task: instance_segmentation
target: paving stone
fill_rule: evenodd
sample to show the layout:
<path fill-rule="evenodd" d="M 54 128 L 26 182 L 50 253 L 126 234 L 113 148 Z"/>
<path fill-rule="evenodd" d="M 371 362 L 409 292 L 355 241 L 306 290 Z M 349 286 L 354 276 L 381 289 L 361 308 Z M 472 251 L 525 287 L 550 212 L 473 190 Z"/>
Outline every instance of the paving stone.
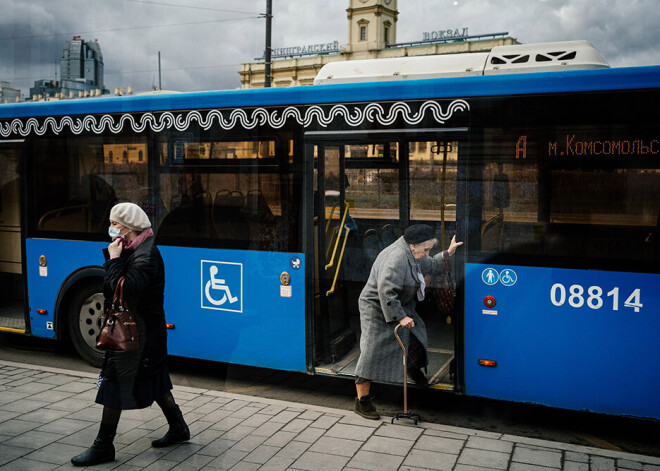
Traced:
<path fill-rule="evenodd" d="M 563 465 L 563 471 L 589 471 L 589 464 L 583 462 L 565 461 Z"/>
<path fill-rule="evenodd" d="M 510 471 L 550 471 L 556 469 L 560 468 L 551 468 L 543 466 L 526 463 L 522 463 L 512 462 L 509 468 Z"/>
<path fill-rule="evenodd" d="M 321 412 L 309 410 L 306 410 L 298 417 L 299 419 L 315 421 L 316 420 L 323 415 Z"/>
<path fill-rule="evenodd" d="M 22 414 L 16 412 L 4 411 L 0 410 L 0 423 L 1 423 L 19 416 Z M 22 420 L 30 420 L 23 417 L 21 417 Z M 38 420 L 31 420 L 35 422 Z"/>
<path fill-rule="evenodd" d="M 457 464 L 454 468 L 453 471 L 488 471 L 489 469 L 490 468 L 480 467 L 474 466 L 461 464 Z"/>
<path fill-rule="evenodd" d="M 617 466 L 618 468 L 622 468 L 628 470 L 641 470 L 644 468 L 643 467 L 641 463 L 628 460 L 624 459 L 617 459 Z"/>
<path fill-rule="evenodd" d="M 373 433 L 375 429 L 360 426 L 345 424 L 334 424 L 326 433 L 325 435 L 340 438 L 344 438 L 353 440 L 366 441 Z"/>
<path fill-rule="evenodd" d="M 562 456 L 561 452 L 553 451 L 549 449 L 531 448 L 523 446 L 516 446 L 512 458 L 512 462 L 524 463 L 556 468 L 561 468 L 561 462 Z"/>
<path fill-rule="evenodd" d="M 0 446 L 0 465 L 3 465 L 26 455 L 27 455 L 33 451 L 32 449 L 14 446 L 10 446 L 3 442 Z"/>
<path fill-rule="evenodd" d="M 271 436 L 285 425 L 281 423 L 267 422 L 262 425 L 258 426 L 251 434 L 264 436 L 268 437 Z"/>
<path fill-rule="evenodd" d="M 34 429 L 42 425 L 39 423 L 17 419 L 11 419 L 0 423 L 0 434 L 9 435 L 15 437 L 30 430 Z"/>
<path fill-rule="evenodd" d="M 86 391 L 92 390 L 96 390 L 96 381 L 87 380 L 85 381 L 74 381 L 54 387 L 53 391 L 67 392 L 74 393 L 80 393 Z"/>
<path fill-rule="evenodd" d="M 297 459 L 310 447 L 310 443 L 299 442 L 295 441 L 291 441 L 277 453 L 276 457 L 277 456 L 285 458 L 290 458 Z"/>
<path fill-rule="evenodd" d="M 462 464 L 485 467 L 493 469 L 505 469 L 507 468 L 510 455 L 507 453 L 502 453 L 484 450 L 479 450 L 471 448 L 464 448 L 461 453 L 458 459 L 458 463 Z"/>
<path fill-rule="evenodd" d="M 300 456 L 292 465 L 292 468 L 297 469 L 314 471 L 321 470 L 326 471 L 341 470 L 349 460 L 349 458 L 342 456 L 307 451 Z"/>
<path fill-rule="evenodd" d="M 412 449 L 414 442 L 409 440 L 405 440 L 401 439 L 374 435 L 370 437 L 362 447 L 362 450 L 379 453 L 390 454 L 404 456 Z"/>
<path fill-rule="evenodd" d="M 478 449 L 494 451 L 510 453 L 513 448 L 513 444 L 514 443 L 500 440 L 495 440 L 487 438 L 475 436 L 470 436 L 467 441 L 465 446 L 469 448 L 476 448 Z"/>
<path fill-rule="evenodd" d="M 361 450 L 349 461 L 348 466 L 364 470 L 379 471 L 393 471 L 397 470 L 406 456 L 400 456 L 389 454 L 385 454 L 373 452 L 371 451 Z"/>
<path fill-rule="evenodd" d="M 159 461 L 166 455 L 171 451 L 167 449 L 161 449 L 152 448 L 145 450 L 140 453 L 129 458 L 125 463 L 130 466 L 134 466 L 140 468 L 149 466 Z M 175 466 L 180 461 L 168 460 L 171 463 L 175 463 L 170 468 Z"/>
<path fill-rule="evenodd" d="M 12 412 L 25 413 L 40 409 L 50 405 L 50 403 L 43 401 L 34 401 L 30 399 L 21 398 L 20 400 L 16 400 L 7 404 L 0 406 L 0 410 Z"/>
<path fill-rule="evenodd" d="M 266 414 L 260 413 L 256 413 L 240 423 L 245 426 L 258 427 L 262 425 L 268 421 L 272 417 Z"/>
<path fill-rule="evenodd" d="M 312 420 L 306 420 L 298 418 L 294 418 L 291 422 L 287 423 L 285 427 L 281 430 L 285 431 L 298 433 L 307 428 L 312 422 Z"/>
<path fill-rule="evenodd" d="M 33 449 L 39 449 L 65 436 L 63 434 L 59 434 L 30 430 L 11 439 L 3 443 L 7 445 Z"/>
<path fill-rule="evenodd" d="M 309 451 L 314 452 L 339 455 L 349 457 L 353 456 L 362 445 L 361 441 L 339 438 L 328 436 L 321 436 L 309 449 Z"/>
<path fill-rule="evenodd" d="M 616 471 L 615 460 L 610 458 L 595 456 L 591 456 L 590 463 L 590 471 Z"/>
<path fill-rule="evenodd" d="M 159 460 L 144 468 L 142 468 L 142 471 L 169 471 L 180 463 L 175 461 L 171 461 L 160 459 Z M 207 469 L 206 467 L 202 469 Z"/>
<path fill-rule="evenodd" d="M 192 455 L 171 469 L 173 471 L 197 471 L 204 467 L 207 464 L 215 458 L 203 455 Z"/>
<path fill-rule="evenodd" d="M 272 419 L 268 421 L 278 423 L 284 423 L 284 424 L 288 423 L 298 416 L 301 412 L 285 410 L 270 418 Z"/>
<path fill-rule="evenodd" d="M 66 416 L 69 415 L 69 411 L 62 411 L 46 408 L 38 410 L 25 414 L 21 414 L 21 420 L 33 422 L 36 422 L 40 424 L 46 424 Z M 2 422 L 1 416 L 0 418 L 0 422 Z"/>
<path fill-rule="evenodd" d="M 407 440 L 416 440 L 424 431 L 422 428 L 393 424 L 384 423 L 373 433 L 376 435 Z"/>
<path fill-rule="evenodd" d="M 589 457 L 587 454 L 570 451 L 566 451 L 564 455 L 564 459 L 567 461 L 571 461 L 585 463 L 589 463 Z"/>
<path fill-rule="evenodd" d="M 304 442 L 311 443 L 315 442 L 321 436 L 325 433 L 325 429 L 308 427 L 308 428 L 304 430 L 296 436 L 296 440 Z"/>
<path fill-rule="evenodd" d="M 291 458 L 286 458 L 282 457 L 274 456 L 265 463 L 259 470 L 262 471 L 283 471 L 289 469 L 292 464 L 295 460 Z"/>
<path fill-rule="evenodd" d="M 458 455 L 465 444 L 462 440 L 458 440 L 440 437 L 434 437 L 422 435 L 414 445 L 414 448 L 423 450 L 439 452 Z"/>
<path fill-rule="evenodd" d="M 236 441 L 224 439 L 225 438 L 217 438 L 209 443 L 201 449 L 198 453 L 211 456 L 217 457 L 221 455 L 231 448 L 236 442 Z"/>
<path fill-rule="evenodd" d="M 295 438 L 297 434 L 294 432 L 289 432 L 281 430 L 271 436 L 270 438 L 266 437 L 267 438 L 264 442 L 265 445 L 277 446 L 278 447 L 284 447 L 288 443 Z"/>
<path fill-rule="evenodd" d="M 167 460 L 179 461 L 183 461 L 192 455 L 204 448 L 202 445 L 198 445 L 186 442 L 178 445 L 178 446 L 168 453 L 165 456 Z"/>
<path fill-rule="evenodd" d="M 249 453 L 241 451 L 229 449 L 208 463 L 205 468 L 214 469 L 218 469 L 227 470 L 231 468 L 246 456 Z"/>
<path fill-rule="evenodd" d="M 80 421 L 63 418 L 50 422 L 35 429 L 36 431 L 53 433 L 58 434 L 64 435 L 68 435 L 89 427 L 89 423 L 87 422 Z"/>
<path fill-rule="evenodd" d="M 269 460 L 277 453 L 281 450 L 281 447 L 262 444 L 255 449 L 246 456 L 243 460 L 253 463 L 265 464 Z"/>
<path fill-rule="evenodd" d="M 230 417 L 236 417 L 246 419 L 258 413 L 261 409 L 261 408 L 252 407 L 248 406 L 245 406 L 231 414 Z"/>
<path fill-rule="evenodd" d="M 261 464 L 253 463 L 242 461 L 241 461 L 231 468 L 232 471 L 255 471 L 261 468 Z"/>
<path fill-rule="evenodd" d="M 331 415 L 325 414 L 314 421 L 310 426 L 311 427 L 319 428 L 328 429 L 334 425 L 335 423 L 339 421 L 340 417 Z"/>
<path fill-rule="evenodd" d="M 266 440 L 266 437 L 255 435 L 247 435 L 236 443 L 233 447 L 234 449 L 242 451 L 250 452 L 254 450 Z"/>
<path fill-rule="evenodd" d="M 55 464 L 36 461 L 23 458 L 19 458 L 19 459 L 11 462 L 3 466 L 0 466 L 0 471 L 50 471 L 58 467 L 60 465 Z"/>
<path fill-rule="evenodd" d="M 234 440 L 238 441 L 251 434 L 255 429 L 255 428 L 239 425 L 234 427 L 226 432 L 222 437 L 227 439 Z"/>
<path fill-rule="evenodd" d="M 89 446 L 81 447 L 64 444 L 60 442 L 52 443 L 33 452 L 25 456 L 25 458 L 38 461 L 62 465 L 63 464 L 69 464 L 72 457 L 84 452 Z"/>
<path fill-rule="evenodd" d="M 456 463 L 457 456 L 452 454 L 442 453 L 432 451 L 413 449 L 405 458 L 403 462 L 403 469 L 408 469 L 405 467 L 411 467 L 444 471 L 451 471 Z"/>
<path fill-rule="evenodd" d="M 5 386 L 11 387 L 13 392 L 19 393 L 22 392 L 29 393 L 31 398 L 35 399 L 33 396 L 44 392 L 52 389 L 55 386 L 41 382 L 30 381 L 19 386 L 13 386 L 10 384 L 5 383 Z"/>

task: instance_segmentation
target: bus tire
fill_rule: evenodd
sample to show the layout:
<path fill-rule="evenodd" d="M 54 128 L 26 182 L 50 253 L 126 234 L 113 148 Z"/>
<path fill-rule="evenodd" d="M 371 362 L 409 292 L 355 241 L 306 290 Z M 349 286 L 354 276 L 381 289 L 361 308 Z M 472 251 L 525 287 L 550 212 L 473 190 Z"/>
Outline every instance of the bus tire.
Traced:
<path fill-rule="evenodd" d="M 103 352 L 95 348 L 96 339 L 102 327 L 103 321 L 103 311 L 104 301 L 102 285 L 102 279 L 86 283 L 75 290 L 69 304 L 67 323 L 69 336 L 75 348 L 82 358 L 92 366 L 101 367 L 103 362 Z"/>

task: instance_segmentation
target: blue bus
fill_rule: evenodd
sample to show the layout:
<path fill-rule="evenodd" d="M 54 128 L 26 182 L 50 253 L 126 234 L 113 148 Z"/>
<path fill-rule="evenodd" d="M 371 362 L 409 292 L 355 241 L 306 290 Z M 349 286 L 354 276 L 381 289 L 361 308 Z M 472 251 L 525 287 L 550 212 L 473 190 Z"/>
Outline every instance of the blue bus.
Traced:
<path fill-rule="evenodd" d="M 119 201 L 139 203 L 151 219 L 166 266 L 165 302 L 170 355 L 314 374 L 352 377 L 358 354 L 359 318 L 357 299 L 376 255 L 412 223 L 425 223 L 437 228 L 438 250 L 445 248 L 454 233 L 464 243 L 444 276 L 427 282 L 429 295 L 418 307 L 429 332 L 429 376 L 435 389 L 459 394 L 626 416 L 660 419 L 660 365 L 654 357 L 660 332 L 660 66 L 611 69 L 595 60 L 591 67 L 576 63 L 582 53 L 571 42 L 539 47 L 526 46 L 469 57 L 484 62 L 480 67 L 429 71 L 419 66 L 434 59 L 417 58 L 415 73 L 401 74 L 395 62 L 387 62 L 370 78 L 321 70 L 317 86 L 160 94 L 0 105 L 0 331 L 70 341 L 85 360 L 98 365 L 103 357 L 94 347 L 103 315 L 101 286 L 109 211 Z"/>

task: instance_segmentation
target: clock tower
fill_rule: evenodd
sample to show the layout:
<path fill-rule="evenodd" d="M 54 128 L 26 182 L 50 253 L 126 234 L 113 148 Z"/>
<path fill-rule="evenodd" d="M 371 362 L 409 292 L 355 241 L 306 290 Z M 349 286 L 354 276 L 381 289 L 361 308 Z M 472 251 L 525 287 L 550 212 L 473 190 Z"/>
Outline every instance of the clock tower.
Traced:
<path fill-rule="evenodd" d="M 380 50 L 385 49 L 386 45 L 396 43 L 396 24 L 398 17 L 397 0 L 349 0 L 349 6 L 347 13 L 349 23 L 348 34 L 348 42 L 345 53 L 354 53 Z"/>

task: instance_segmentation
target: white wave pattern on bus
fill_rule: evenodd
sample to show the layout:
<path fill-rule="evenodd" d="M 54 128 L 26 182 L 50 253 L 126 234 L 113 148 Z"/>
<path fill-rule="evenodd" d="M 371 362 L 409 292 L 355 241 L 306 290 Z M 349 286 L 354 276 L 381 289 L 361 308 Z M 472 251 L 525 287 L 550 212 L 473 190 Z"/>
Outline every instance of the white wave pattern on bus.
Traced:
<path fill-rule="evenodd" d="M 441 105 L 434 101 L 425 101 L 415 113 L 407 103 L 399 102 L 392 104 L 387 112 L 379 103 L 370 103 L 363 108 L 355 107 L 351 110 L 342 104 L 332 106 L 326 113 L 322 107 L 315 105 L 304 110 L 304 114 L 299 108 L 291 106 L 282 111 L 259 108 L 253 110 L 250 115 L 243 109 L 233 109 L 226 119 L 227 111 L 214 109 L 209 111 L 204 115 L 197 110 L 177 115 L 167 112 L 157 114 L 145 113 L 139 117 L 139 123 L 132 114 L 123 114 L 116 119 L 108 114 L 100 116 L 89 115 L 82 118 L 73 118 L 69 116 L 55 117 L 46 117 L 41 124 L 36 118 L 29 118 L 24 122 L 20 119 L 15 119 L 10 122 L 0 124 L 0 136 L 7 137 L 14 135 L 27 136 L 31 134 L 44 135 L 49 129 L 55 134 L 59 134 L 66 128 L 74 134 L 91 131 L 98 134 L 108 130 L 115 134 L 120 133 L 128 122 L 134 132 L 143 132 L 147 128 L 156 132 L 172 128 L 183 132 L 194 122 L 207 131 L 216 121 L 225 130 L 233 129 L 238 125 L 245 129 L 252 129 L 258 126 L 268 125 L 277 129 L 283 127 L 289 119 L 293 119 L 305 127 L 312 125 L 315 121 L 325 128 L 337 118 L 342 118 L 349 126 L 356 127 L 365 122 L 375 122 L 387 126 L 392 125 L 399 117 L 410 125 L 418 125 L 429 113 L 437 123 L 443 124 L 452 117 L 454 113 L 469 110 L 469 103 L 461 98 L 451 102 L 444 112 Z"/>

